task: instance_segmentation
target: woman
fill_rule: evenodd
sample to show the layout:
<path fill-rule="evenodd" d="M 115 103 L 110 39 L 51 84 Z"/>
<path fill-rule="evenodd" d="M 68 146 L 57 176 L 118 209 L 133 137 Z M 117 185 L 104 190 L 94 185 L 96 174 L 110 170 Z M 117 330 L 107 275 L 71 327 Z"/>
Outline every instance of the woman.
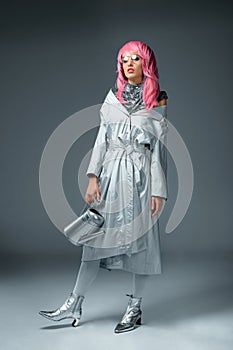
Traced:
<path fill-rule="evenodd" d="M 159 224 L 157 215 L 163 207 L 163 200 L 167 201 L 167 169 L 166 140 L 167 129 L 166 118 L 166 106 L 167 95 L 165 91 L 160 91 L 158 80 L 158 71 L 154 53 L 148 45 L 139 41 L 132 41 L 127 43 L 119 50 L 117 68 L 118 75 L 115 86 L 109 90 L 100 110 L 100 126 L 86 174 L 89 178 L 89 184 L 85 195 L 86 207 L 91 205 L 104 215 L 105 234 L 95 239 L 93 245 L 83 245 L 82 260 L 73 291 L 61 307 L 53 311 L 40 311 L 40 315 L 55 321 L 73 317 L 73 326 L 77 326 L 82 314 L 82 304 L 86 292 L 96 277 L 100 267 L 110 270 L 117 269 L 126 270 L 132 274 L 132 293 L 127 295 L 129 299 L 127 308 L 122 318 L 114 329 L 115 334 L 132 330 L 141 324 L 142 311 L 141 306 L 143 292 L 150 275 L 162 273 L 160 249 Z"/>

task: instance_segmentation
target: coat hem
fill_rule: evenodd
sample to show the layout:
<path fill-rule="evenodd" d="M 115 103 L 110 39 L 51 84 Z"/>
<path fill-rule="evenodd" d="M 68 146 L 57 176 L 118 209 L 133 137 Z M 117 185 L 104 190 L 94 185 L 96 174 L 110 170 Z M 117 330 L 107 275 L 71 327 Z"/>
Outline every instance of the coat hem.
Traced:
<path fill-rule="evenodd" d="M 152 270 L 148 268 L 149 269 L 141 270 L 140 271 L 136 268 L 135 270 L 133 267 L 128 267 L 120 265 L 116 265 L 112 264 L 113 265 L 106 264 L 101 258 L 100 261 L 100 268 L 110 271 L 115 270 L 121 270 L 133 273 L 140 274 L 155 275 L 162 274 L 163 272 L 161 267 L 156 270 Z M 147 267 L 146 264 L 145 267 Z"/>

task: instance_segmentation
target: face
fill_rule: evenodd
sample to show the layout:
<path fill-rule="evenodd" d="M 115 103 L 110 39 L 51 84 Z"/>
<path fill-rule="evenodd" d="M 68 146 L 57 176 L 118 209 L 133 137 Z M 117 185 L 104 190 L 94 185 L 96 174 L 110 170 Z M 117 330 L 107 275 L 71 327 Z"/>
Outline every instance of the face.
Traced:
<path fill-rule="evenodd" d="M 142 62 L 142 58 L 138 55 L 137 51 L 127 51 L 122 54 L 122 61 L 123 61 L 122 65 L 124 73 L 127 78 L 129 83 L 133 84 L 137 84 L 141 83 L 143 79 Z"/>

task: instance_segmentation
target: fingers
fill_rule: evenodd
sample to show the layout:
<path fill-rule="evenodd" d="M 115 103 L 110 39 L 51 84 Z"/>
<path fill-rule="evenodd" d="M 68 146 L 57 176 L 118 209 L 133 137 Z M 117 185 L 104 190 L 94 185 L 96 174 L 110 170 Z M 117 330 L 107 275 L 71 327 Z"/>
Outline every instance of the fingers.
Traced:
<path fill-rule="evenodd" d="M 151 216 L 154 216 L 158 214 L 160 210 L 158 208 L 153 210 L 152 208 L 152 211 Z"/>
<path fill-rule="evenodd" d="M 90 194 L 86 194 L 85 199 L 88 204 L 91 204 L 93 201 L 92 196 Z"/>
<path fill-rule="evenodd" d="M 101 195 L 100 190 L 98 186 L 97 184 L 97 186 L 94 193 L 92 193 L 92 190 L 89 194 L 89 190 L 86 194 L 85 199 L 88 204 L 92 204 L 90 203 L 94 202 L 95 198 L 95 195 L 97 200 L 99 203 L 101 199 Z"/>
<path fill-rule="evenodd" d="M 96 197 L 98 202 L 100 201 L 100 191 L 98 186 L 96 193 Z"/>
<path fill-rule="evenodd" d="M 157 215 L 160 211 L 162 207 L 162 201 L 155 197 L 151 197 L 151 212 L 152 210 L 151 216 L 153 216 Z"/>

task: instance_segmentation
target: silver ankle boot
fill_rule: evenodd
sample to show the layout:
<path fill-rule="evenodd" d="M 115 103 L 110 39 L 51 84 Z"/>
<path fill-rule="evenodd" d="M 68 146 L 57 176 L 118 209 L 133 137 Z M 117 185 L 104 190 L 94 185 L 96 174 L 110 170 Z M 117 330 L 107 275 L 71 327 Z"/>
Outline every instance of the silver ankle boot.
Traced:
<path fill-rule="evenodd" d="M 51 311 L 40 311 L 39 314 L 51 320 L 55 321 L 59 321 L 65 319 L 71 318 L 74 319 L 72 323 L 73 328 L 74 327 L 78 326 L 82 313 L 82 303 L 85 297 L 81 295 L 76 295 L 72 292 L 69 297 L 65 300 L 64 304 L 59 308 L 55 310 Z"/>
<path fill-rule="evenodd" d="M 132 294 L 125 294 L 130 297 L 126 311 L 121 320 L 116 326 L 114 330 L 115 333 L 120 333 L 132 330 L 138 325 L 141 325 L 141 320 L 142 312 L 140 308 L 142 299 L 142 297 L 139 298 L 135 297 L 134 298 Z"/>

